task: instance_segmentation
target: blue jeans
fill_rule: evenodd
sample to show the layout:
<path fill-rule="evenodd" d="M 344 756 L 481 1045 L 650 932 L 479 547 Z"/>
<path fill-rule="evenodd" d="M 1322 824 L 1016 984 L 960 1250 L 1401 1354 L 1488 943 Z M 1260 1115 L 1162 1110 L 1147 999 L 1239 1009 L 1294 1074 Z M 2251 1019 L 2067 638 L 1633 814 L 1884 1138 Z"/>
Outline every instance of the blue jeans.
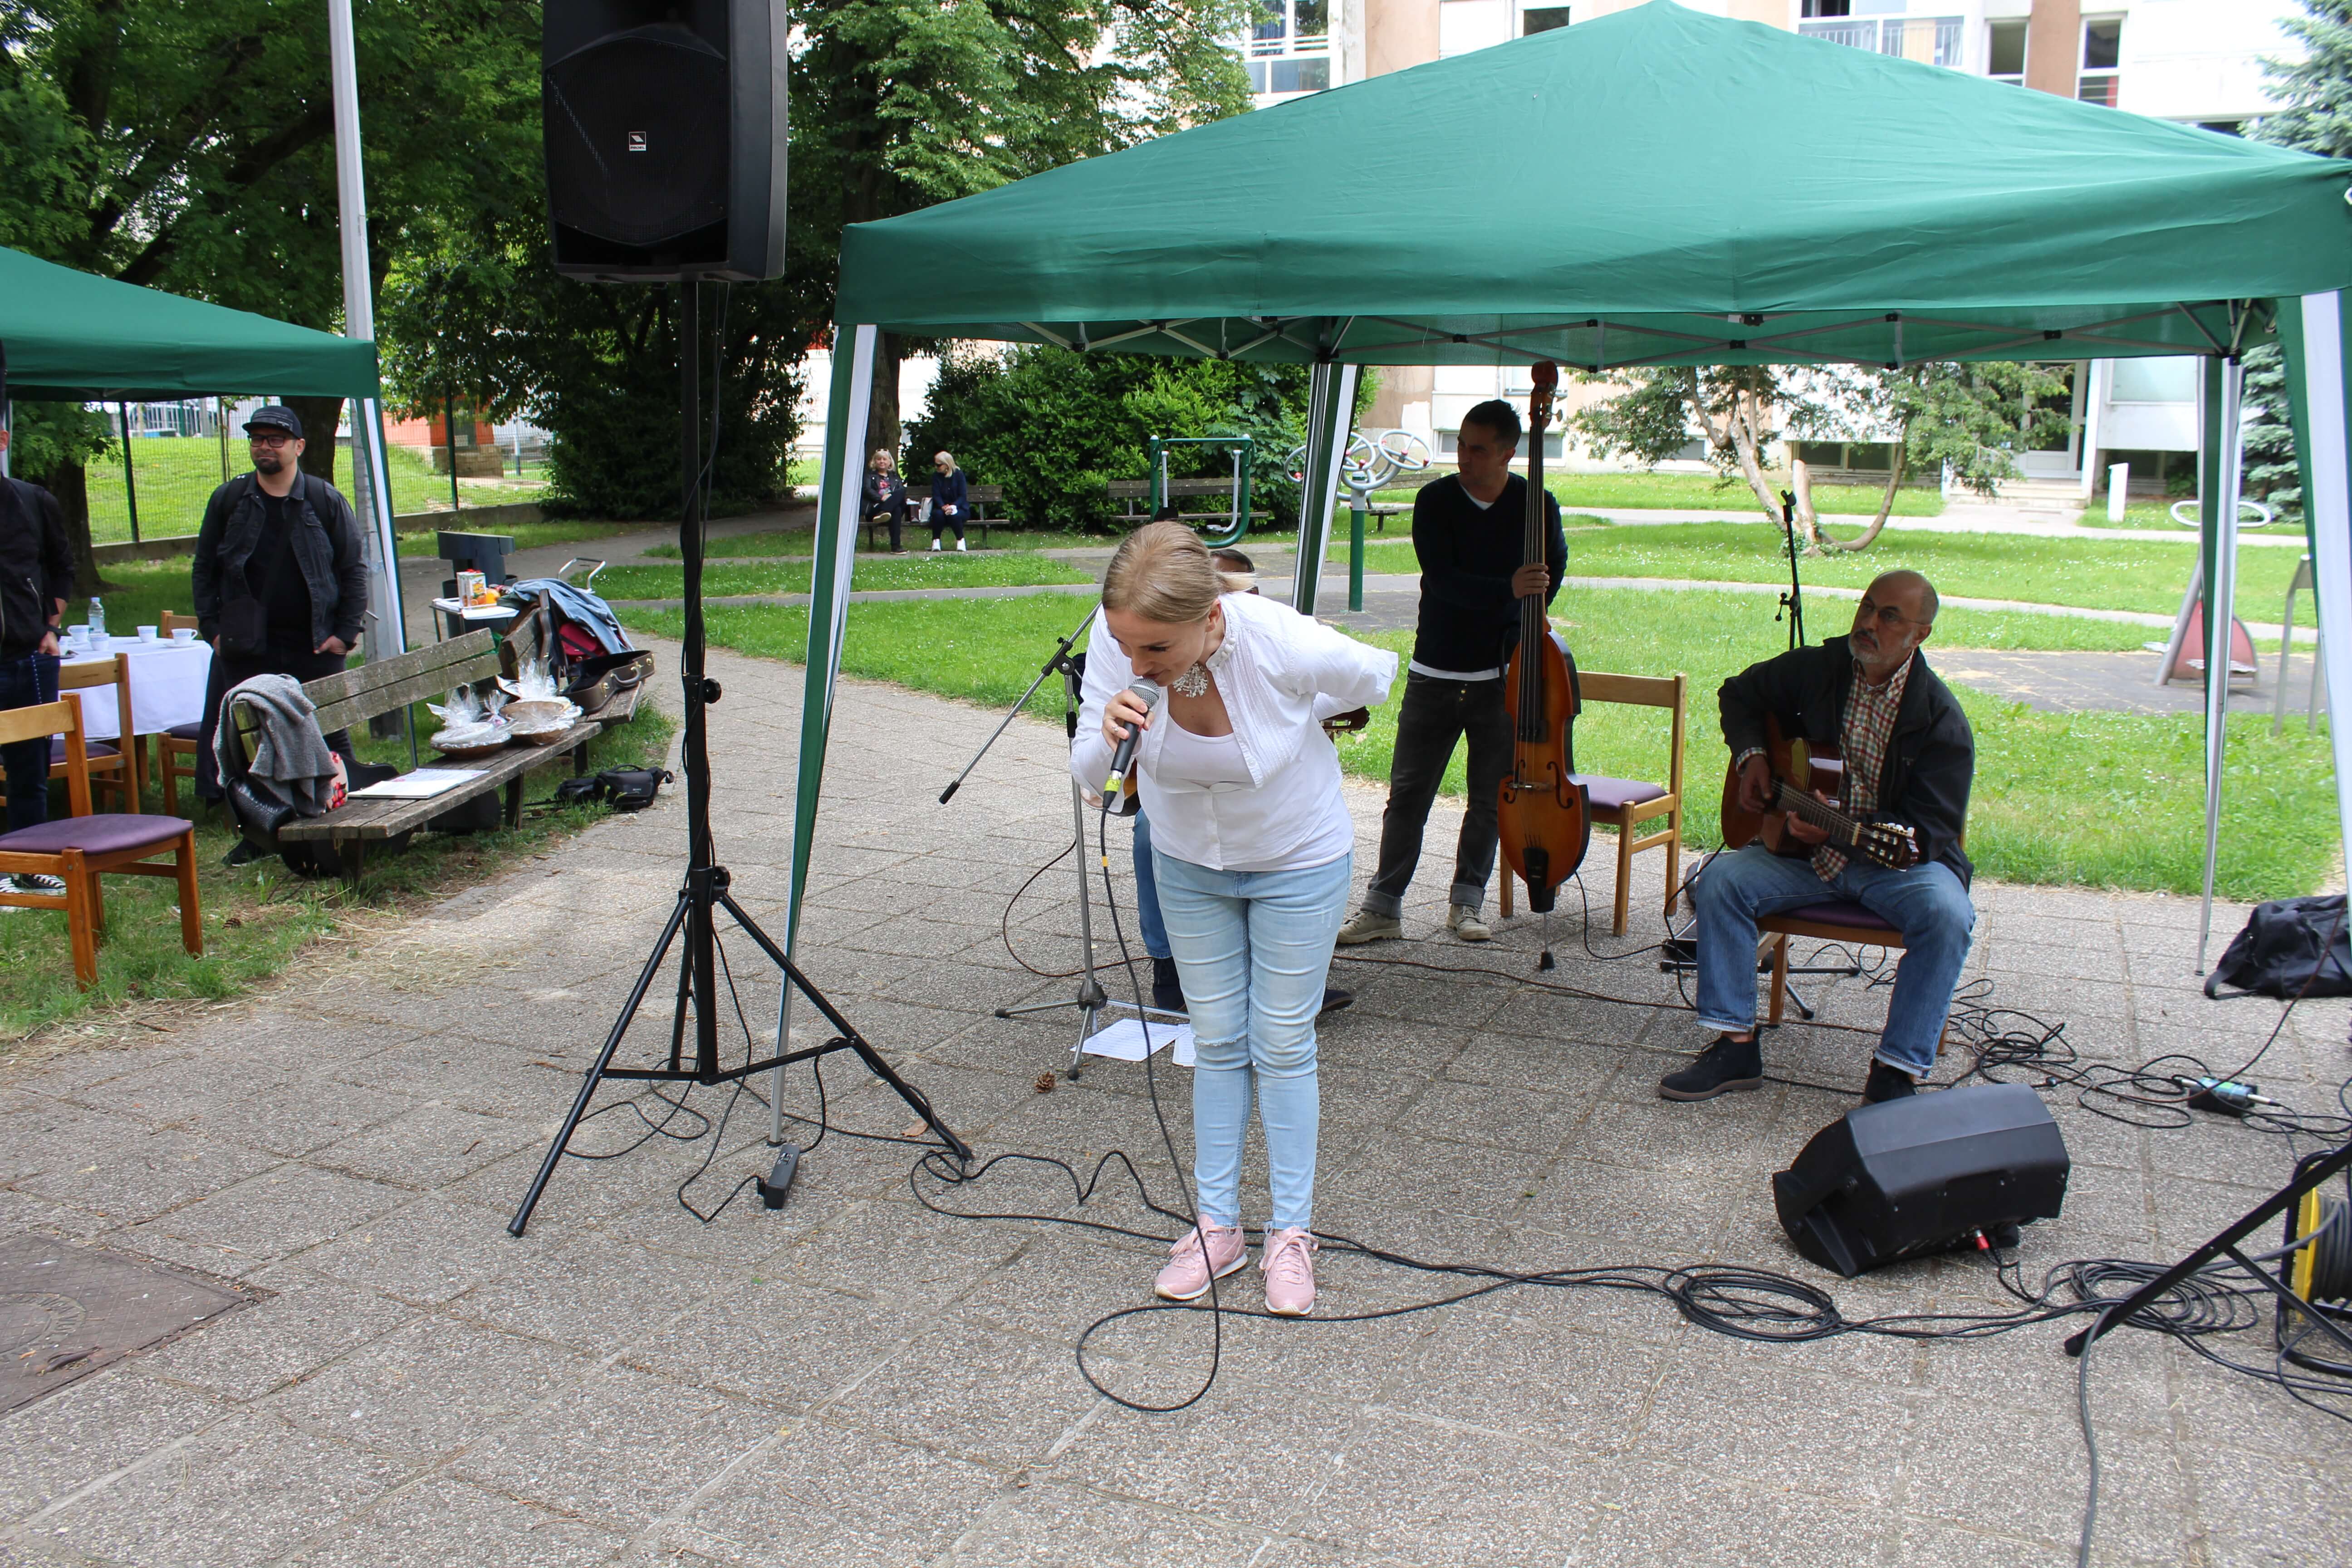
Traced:
<path fill-rule="evenodd" d="M 1155 856 L 1159 894 L 1197 1047 L 1193 1095 L 1197 1202 L 1203 1219 L 1222 1226 L 1240 1224 L 1239 1170 L 1254 1088 L 1267 1153 L 1272 1227 L 1310 1226 L 1319 1111 L 1315 1023 L 1351 881 L 1352 855 L 1304 870 L 1250 873 L 1210 869 L 1164 854 Z"/>
<path fill-rule="evenodd" d="M 1133 865 L 1137 886 L 1138 921 L 1145 952 L 1153 959 L 1169 959 L 1172 954 L 1159 900 L 1154 866 L 1154 853 L 1148 817 L 1139 807 L 1133 816 Z"/>
<path fill-rule="evenodd" d="M 47 817 L 51 763 L 51 738 L 40 737 L 0 747 L 0 768 L 5 774 L 6 831 L 13 832 L 41 825 Z M 58 700 L 58 658 L 29 653 L 0 660 L 0 710 L 36 706 Z"/>
<path fill-rule="evenodd" d="M 1837 900 L 1856 901 L 1897 927 L 1906 941 L 1876 1058 L 1921 1079 L 1930 1074 L 1954 991 L 1969 948 L 1977 912 L 1956 874 L 1937 861 L 1900 872 L 1859 860 L 1851 861 L 1832 883 L 1824 883 L 1808 861 L 1780 858 L 1759 845 L 1715 857 L 1693 884 L 1698 948 L 1698 1017 L 1703 1027 L 1737 1034 L 1751 1030 L 1755 1022 L 1758 917 Z"/>

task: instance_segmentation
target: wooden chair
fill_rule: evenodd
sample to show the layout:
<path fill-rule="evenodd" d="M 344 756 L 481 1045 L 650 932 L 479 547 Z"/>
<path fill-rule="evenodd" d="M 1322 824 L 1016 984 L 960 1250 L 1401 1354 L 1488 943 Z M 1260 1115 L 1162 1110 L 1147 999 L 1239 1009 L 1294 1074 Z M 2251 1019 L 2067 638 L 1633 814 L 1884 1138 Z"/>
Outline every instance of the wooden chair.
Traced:
<path fill-rule="evenodd" d="M 97 947 L 106 926 L 100 878 L 108 873 L 170 877 L 177 879 L 183 946 L 191 956 L 202 956 L 203 943 L 193 825 L 175 817 L 127 814 L 92 814 L 89 763 L 78 700 L 64 698 L 54 703 L 0 711 L 0 744 L 58 736 L 63 743 L 71 816 L 0 836 L 0 874 L 52 877 L 66 884 L 63 895 L 0 891 L 0 905 L 66 910 L 76 978 L 85 989 L 97 983 Z"/>
<path fill-rule="evenodd" d="M 110 685 L 116 689 L 118 740 L 85 742 L 90 787 L 109 791 L 121 812 L 136 812 L 143 794 L 142 748 L 134 727 L 128 655 L 116 654 L 106 659 L 60 665 L 58 679 L 59 695 L 68 691 L 92 690 Z M 68 776 L 64 741 L 61 737 L 52 740 L 50 776 L 53 780 Z M 82 699 L 76 697 L 77 711 Z"/>
<path fill-rule="evenodd" d="M 177 784 L 180 779 L 194 780 L 202 727 L 200 721 L 172 726 L 158 735 L 155 776 L 161 781 L 166 815 L 179 814 Z M 160 635 L 168 639 L 176 627 L 198 628 L 196 616 L 164 611 L 160 617 Z"/>
<path fill-rule="evenodd" d="M 1582 703 L 1605 702 L 1668 709 L 1672 714 L 1667 780 L 1662 784 L 1581 773 L 1571 776 L 1588 787 L 1593 825 L 1612 826 L 1617 834 L 1617 857 L 1612 934 L 1623 935 L 1628 926 L 1633 856 L 1644 849 L 1663 846 L 1666 849 L 1664 912 L 1670 913 L 1679 883 L 1685 741 L 1686 676 L 1650 677 L 1579 670 L 1578 686 Z M 1500 891 L 1500 913 L 1507 919 L 1513 912 L 1512 879 L 1506 870 Z M 1642 836 L 1641 825 L 1665 818 L 1664 827 Z"/>
<path fill-rule="evenodd" d="M 1907 945 L 1900 930 L 1858 902 L 1826 897 L 1822 902 L 1758 918 L 1759 934 L 1771 939 L 1770 995 L 1766 1026 L 1778 1026 L 1782 1021 L 1786 1001 L 1795 994 L 1790 986 L 1789 942 L 1792 937 L 1803 937 L 1855 947 L 1874 946 L 1898 952 Z M 1859 964 L 1833 967 L 1834 973 L 1860 974 Z M 1799 998 L 1801 1016 L 1810 1020 L 1813 1012 Z M 1950 1029 L 1948 1015 L 1938 1049 Z"/>

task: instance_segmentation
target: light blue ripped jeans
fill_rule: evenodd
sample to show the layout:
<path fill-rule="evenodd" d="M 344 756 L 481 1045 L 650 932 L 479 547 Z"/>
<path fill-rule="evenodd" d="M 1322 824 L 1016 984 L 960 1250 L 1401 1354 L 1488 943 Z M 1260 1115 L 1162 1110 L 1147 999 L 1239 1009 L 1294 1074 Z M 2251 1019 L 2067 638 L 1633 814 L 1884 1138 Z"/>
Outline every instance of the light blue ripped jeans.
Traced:
<path fill-rule="evenodd" d="M 1198 1052 L 1193 1086 L 1196 1197 L 1202 1216 L 1216 1226 L 1240 1225 L 1239 1170 L 1254 1088 L 1267 1152 L 1273 1228 L 1310 1227 L 1319 1110 L 1315 1025 L 1351 883 L 1352 854 L 1306 870 L 1219 872 L 1158 851 L 1154 865 L 1160 910 L 1181 982 Z"/>

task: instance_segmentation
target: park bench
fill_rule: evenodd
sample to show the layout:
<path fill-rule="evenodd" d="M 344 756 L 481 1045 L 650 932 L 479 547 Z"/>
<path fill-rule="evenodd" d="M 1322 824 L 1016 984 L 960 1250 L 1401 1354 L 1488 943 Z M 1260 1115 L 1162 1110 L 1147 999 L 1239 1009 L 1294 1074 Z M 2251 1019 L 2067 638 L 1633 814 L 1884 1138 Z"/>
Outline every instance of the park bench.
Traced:
<path fill-rule="evenodd" d="M 1002 502 L 1002 487 L 998 485 L 970 485 L 966 493 L 971 514 L 965 520 L 967 530 L 978 527 L 982 547 L 987 548 L 992 526 L 1013 526 L 1003 519 L 991 520 L 987 514 L 989 509 Z M 887 523 L 868 520 L 864 522 L 868 551 L 878 550 L 887 535 Z M 910 529 L 929 526 L 910 520 L 906 526 Z"/>
<path fill-rule="evenodd" d="M 280 844 L 313 843 L 330 848 L 346 885 L 357 886 L 369 846 L 404 840 L 408 835 L 470 801 L 503 789 L 504 822 L 510 827 L 520 825 L 525 776 L 570 757 L 575 774 L 585 771 L 587 742 L 621 715 L 609 705 L 603 717 L 578 721 L 563 739 L 547 747 L 518 744 L 487 760 L 435 763 L 476 774 L 474 780 L 425 799 L 354 799 L 322 816 L 289 821 L 276 830 Z M 438 698 L 457 686 L 489 680 L 510 671 L 530 650 L 529 637 L 509 638 L 503 650 L 491 632 L 478 631 L 307 682 L 302 689 L 315 706 L 320 728 L 326 733 L 358 726 L 381 715 L 403 711 L 419 699 Z M 253 722 L 239 707 L 237 744 L 249 749 Z M 614 698 L 626 698 L 632 714 L 637 691 L 634 689 Z"/>

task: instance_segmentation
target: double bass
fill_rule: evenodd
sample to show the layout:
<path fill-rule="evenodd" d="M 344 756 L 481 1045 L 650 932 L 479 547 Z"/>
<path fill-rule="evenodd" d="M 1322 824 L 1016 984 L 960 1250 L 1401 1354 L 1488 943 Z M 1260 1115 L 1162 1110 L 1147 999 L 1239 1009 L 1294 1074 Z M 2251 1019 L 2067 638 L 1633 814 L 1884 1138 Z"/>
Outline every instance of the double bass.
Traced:
<path fill-rule="evenodd" d="M 1556 967 L 1549 941 L 1549 919 L 1559 885 L 1579 868 L 1590 845 L 1591 810 L 1587 788 L 1573 778 L 1572 725 L 1580 706 L 1575 667 L 1563 640 L 1551 631 L 1545 615 L 1544 594 L 1518 598 L 1519 634 L 1506 675 L 1505 703 L 1513 722 L 1514 758 L 1498 791 L 1500 845 L 1507 867 L 1528 887 L 1528 907 L 1544 916 L 1541 971 Z M 1543 474 L 1544 437 L 1559 378 L 1557 366 L 1547 360 L 1533 366 L 1523 564 L 1549 565 L 1549 530 Z"/>

